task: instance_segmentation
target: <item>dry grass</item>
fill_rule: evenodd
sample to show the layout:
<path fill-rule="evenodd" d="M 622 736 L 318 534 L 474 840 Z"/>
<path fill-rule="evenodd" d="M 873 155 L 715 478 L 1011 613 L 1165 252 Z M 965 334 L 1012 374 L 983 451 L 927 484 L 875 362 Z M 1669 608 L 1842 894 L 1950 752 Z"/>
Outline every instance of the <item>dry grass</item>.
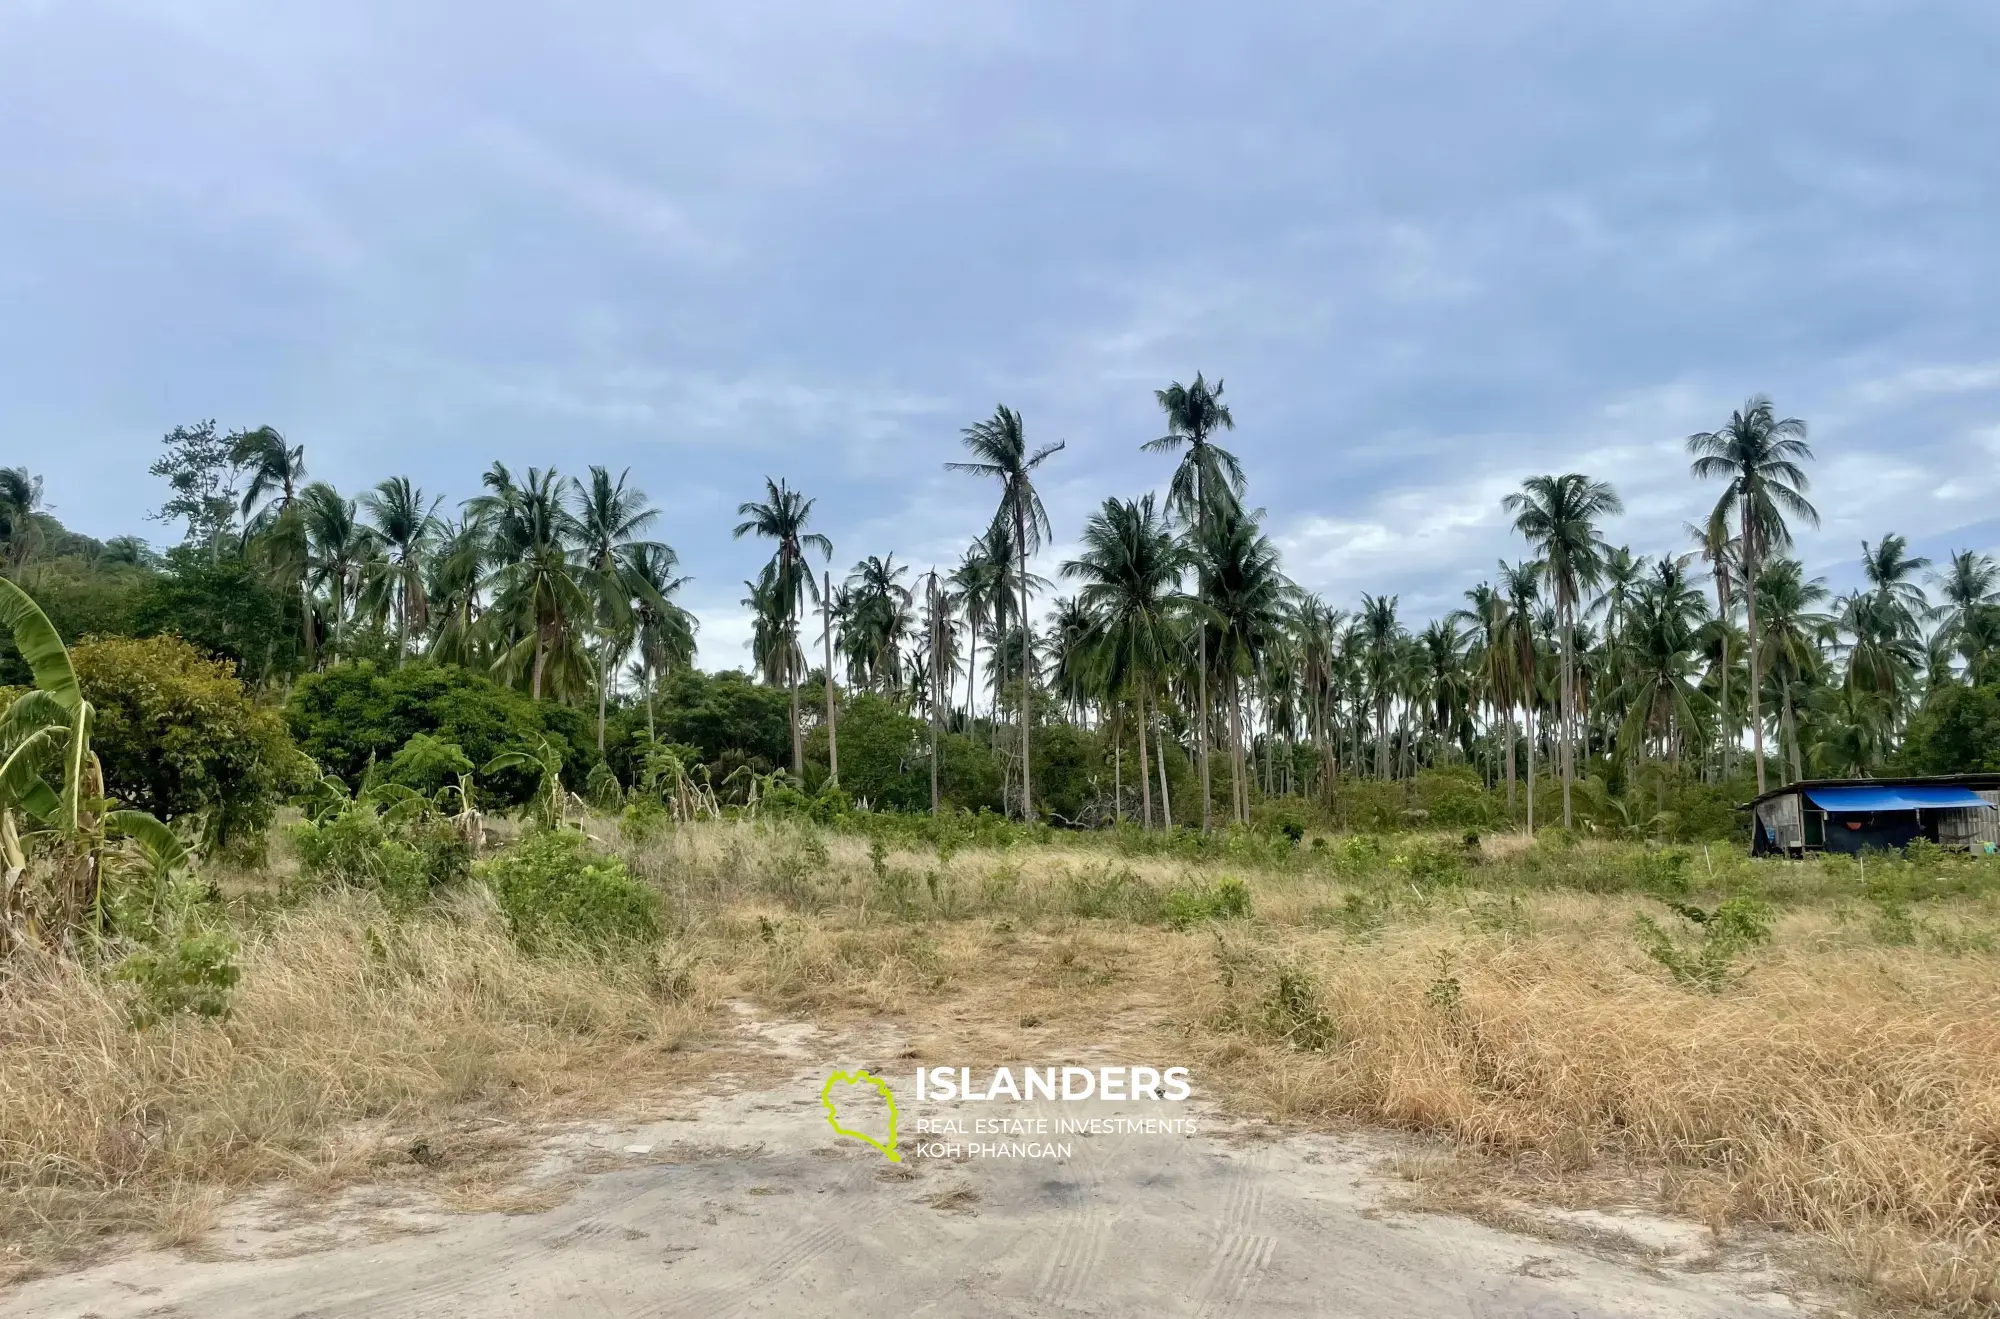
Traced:
<path fill-rule="evenodd" d="M 366 1172 L 388 1149 L 402 1162 L 409 1130 L 477 1110 L 538 1115 L 600 1108 L 620 1089 L 666 1080 L 690 1065 L 678 1053 L 702 1026 L 704 1004 L 664 999 L 638 976 L 608 977 L 587 964 L 528 960 L 515 951 L 489 908 L 470 895 L 449 914 L 395 922 L 366 896 L 333 897 L 281 915 L 245 938 L 244 976 L 226 1023 L 185 1019 L 144 1031 L 133 1030 L 122 989 L 71 963 L 22 968 L 0 988 L 0 1239 L 7 1243 L 0 1268 L 67 1256 L 108 1233 L 137 1230 L 174 1244 L 198 1237 L 228 1193 L 268 1180 L 327 1188 Z"/>
<path fill-rule="evenodd" d="M 1970 1313 L 2000 1300 L 2000 992 L 1991 959 L 1841 947 L 1816 917 L 1797 918 L 1739 987 L 1718 996 L 1686 992 L 1605 936 L 1631 925 L 1625 901 L 1567 897 L 1532 904 L 1552 929 L 1523 938 L 1470 938 L 1452 929 L 1420 926 L 1359 945 L 1327 935 L 1281 938 L 1243 955 L 1230 984 L 1188 965 L 1187 1018 L 1203 1024 L 1211 1072 L 1231 1075 L 1243 1104 L 1302 1121 L 1338 1116 L 1429 1132 L 1557 1179 L 1588 1170 L 1652 1170 L 1664 1202 L 1718 1228 L 1748 1221 L 1811 1231 L 1842 1248 L 1857 1279 L 1892 1297 Z M 1324 1049 L 1289 1048 L 1270 1026 L 1278 967 L 1302 982 L 1330 1032 Z"/>
<path fill-rule="evenodd" d="M 2000 967 L 1991 950 L 1996 901 L 1982 871 L 1886 926 L 1840 867 L 1755 867 L 1731 855 L 1695 856 L 1696 880 L 1785 901 L 1775 937 L 1716 995 L 1683 988 L 1639 951 L 1633 918 L 1657 903 L 1610 888 L 1637 853 L 1591 847 L 1549 855 L 1491 839 L 1450 883 L 1424 877 L 1420 846 L 1450 851 L 1459 840 L 1330 848 L 1264 864 L 1121 855 L 1106 846 L 873 850 L 865 839 L 786 826 L 702 826 L 629 842 L 596 821 L 590 828 L 668 896 L 671 932 L 653 965 L 607 977 L 591 966 L 521 958 L 478 902 L 399 924 L 364 898 L 323 899 L 272 918 L 247 937 L 247 969 L 231 1021 L 132 1031 L 119 994 L 77 968 L 51 968 L 0 989 L 0 1233 L 25 1260 L 122 1228 L 193 1241 L 229 1191 L 276 1178 L 311 1187 L 381 1170 L 382 1136 L 489 1110 L 523 1116 L 614 1109 L 623 1094 L 699 1067 L 677 1052 L 729 995 L 830 1022 L 894 1017 L 916 1056 L 986 1059 L 1176 1048 L 1196 1063 L 1198 1092 L 1254 1114 L 1300 1123 L 1369 1122 L 1439 1136 L 1457 1151 L 1439 1167 L 1484 1169 L 1481 1193 L 1640 1197 L 1714 1225 L 1770 1224 L 1824 1243 L 1875 1298 L 1959 1314 L 1988 1313 L 2000 1298 Z M 1250 883 L 1254 917 L 1173 931 L 1161 922 L 1161 893 L 1228 875 Z"/>

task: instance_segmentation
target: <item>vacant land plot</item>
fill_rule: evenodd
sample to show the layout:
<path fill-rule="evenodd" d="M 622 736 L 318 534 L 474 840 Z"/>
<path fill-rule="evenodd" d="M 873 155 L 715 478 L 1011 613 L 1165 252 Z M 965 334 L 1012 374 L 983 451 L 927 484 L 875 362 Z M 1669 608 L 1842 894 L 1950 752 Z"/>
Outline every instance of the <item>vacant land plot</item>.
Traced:
<path fill-rule="evenodd" d="M 587 829 L 662 898 L 659 940 L 596 954 L 554 946 L 524 953 L 501 908 L 476 881 L 415 905 L 370 891 L 299 884 L 287 859 L 226 884 L 244 940 L 243 975 L 226 1020 L 175 1019 L 138 1031 L 117 985 L 63 963 L 18 972 L 0 992 L 0 1233 L 17 1276 L 92 1261 L 113 1233 L 139 1231 L 166 1245 L 205 1242 L 245 1191 L 270 1185 L 327 1199 L 356 1184 L 418 1185 L 448 1207 L 528 1209 L 562 1197 L 536 1172 L 550 1125 L 592 1116 L 636 1120 L 720 1074 L 753 1091 L 804 1065 L 745 1039 L 741 1020 L 813 1022 L 828 1043 L 812 1062 L 867 1062 L 912 1074 L 917 1065 L 1171 1056 L 1191 1067 L 1200 1102 L 1235 1120 L 1272 1121 L 1296 1140 L 1386 1126 L 1418 1140 L 1375 1150 L 1407 1202 L 1519 1228 L 1524 1205 L 1588 1212 L 1660 1211 L 1700 1223 L 1717 1247 L 1758 1232 L 1812 1285 L 1892 1307 L 1980 1314 L 2000 1297 L 2000 986 L 1993 939 L 2000 920 L 1993 863 L 1938 855 L 1805 865 L 1754 863 L 1722 851 L 1427 835 L 1163 842 L 1133 834 L 1064 841 L 1001 830 L 928 833 L 913 823 L 852 832 L 756 821 L 628 832 L 606 819 Z M 1027 1200 L 1005 1210 L 1033 1227 Z"/>

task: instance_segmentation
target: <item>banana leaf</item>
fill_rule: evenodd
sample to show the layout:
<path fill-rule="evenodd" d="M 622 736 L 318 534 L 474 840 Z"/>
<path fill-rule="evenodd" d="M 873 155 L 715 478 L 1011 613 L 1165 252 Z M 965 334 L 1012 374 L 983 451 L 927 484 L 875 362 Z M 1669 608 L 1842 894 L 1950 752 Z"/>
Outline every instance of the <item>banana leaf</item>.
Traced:
<path fill-rule="evenodd" d="M 32 671 L 37 689 L 46 693 L 66 710 L 73 710 L 81 700 L 81 692 L 66 650 L 57 631 L 34 600 L 11 581 L 0 577 L 0 624 L 11 632 L 17 649 Z"/>

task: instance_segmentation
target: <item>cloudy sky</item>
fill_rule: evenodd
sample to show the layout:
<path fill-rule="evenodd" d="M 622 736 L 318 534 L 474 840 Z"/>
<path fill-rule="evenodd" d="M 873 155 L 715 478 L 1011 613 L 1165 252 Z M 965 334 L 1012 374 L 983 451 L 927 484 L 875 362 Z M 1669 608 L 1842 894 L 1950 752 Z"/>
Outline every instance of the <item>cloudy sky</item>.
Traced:
<path fill-rule="evenodd" d="M 0 463 L 42 472 L 59 517 L 90 534 L 174 535 L 143 520 L 162 495 L 145 467 L 174 423 L 275 424 L 343 491 L 400 473 L 457 503 L 488 465 L 632 468 L 691 574 L 708 667 L 744 662 L 737 600 L 764 551 L 728 536 L 736 505 L 778 475 L 813 494 L 840 566 L 888 550 L 919 565 L 952 560 L 990 511 L 993 492 L 944 469 L 962 427 L 1004 402 L 1024 412 L 1032 440 L 1069 442 L 1042 484 L 1062 543 L 1100 500 L 1161 484 L 1167 461 L 1136 451 L 1162 429 L 1152 390 L 1200 370 L 1226 380 L 1238 451 L 1294 577 L 1344 605 L 1364 590 L 1399 593 L 1411 617 L 1450 606 L 1503 555 L 1517 555 L 1497 503 L 1525 474 L 1579 469 L 1614 481 L 1630 509 L 1608 532 L 1642 552 L 1674 547 L 1715 495 L 1688 480 L 1681 440 L 1759 390 L 1811 425 L 1821 529 L 1801 542 L 1812 569 L 1844 585 L 1863 540 L 1900 530 L 1927 552 L 2000 548 L 2000 5 L 1576 0 L 1287 0 L 1234 6 L 1064 0 L 574 0 L 558 5 L 506 0 L 0 0 Z"/>

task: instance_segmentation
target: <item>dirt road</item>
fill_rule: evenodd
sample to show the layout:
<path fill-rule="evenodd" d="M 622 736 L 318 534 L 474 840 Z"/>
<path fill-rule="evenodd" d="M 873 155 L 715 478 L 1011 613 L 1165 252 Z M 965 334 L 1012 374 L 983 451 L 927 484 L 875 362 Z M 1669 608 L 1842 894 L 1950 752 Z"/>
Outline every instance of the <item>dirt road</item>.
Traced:
<path fill-rule="evenodd" d="M 255 1205 L 232 1213 L 197 1258 L 152 1251 L 27 1285 L 0 1299 L 5 1319 L 392 1317 L 844 1315 L 1306 1315 L 1385 1319 L 1640 1316 L 1747 1319 L 1802 1313 L 1766 1272 L 1716 1260 L 1701 1229 L 1635 1217 L 1566 1220 L 1598 1243 L 1562 1244 L 1390 1206 L 1400 1185 L 1378 1172 L 1381 1146 L 1227 1123 L 1197 1103 L 905 1105 L 902 1163 L 828 1128 L 818 1098 L 829 1069 L 867 1060 L 827 1057 L 804 1061 L 784 1083 L 689 1103 L 669 1121 L 568 1132 L 550 1148 L 549 1168 L 583 1159 L 598 1166 L 563 1203 L 539 1213 L 450 1215 L 418 1208 L 374 1209 L 329 1238 L 261 1222 Z M 1070 1137 L 1068 1158 L 921 1158 L 908 1134 L 918 1119 L 968 1115 L 987 1117 L 1195 1117 L 1197 1135 L 1122 1134 Z"/>

